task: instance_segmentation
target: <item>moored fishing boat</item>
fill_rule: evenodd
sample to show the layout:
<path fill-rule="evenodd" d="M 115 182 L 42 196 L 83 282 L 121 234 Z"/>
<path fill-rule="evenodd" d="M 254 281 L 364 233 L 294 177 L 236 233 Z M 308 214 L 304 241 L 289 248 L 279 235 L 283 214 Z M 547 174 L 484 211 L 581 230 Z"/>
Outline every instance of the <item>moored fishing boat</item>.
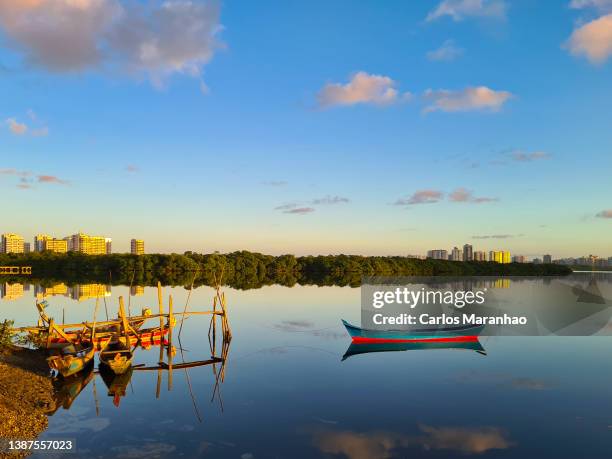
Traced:
<path fill-rule="evenodd" d="M 117 375 L 121 375 L 125 373 L 130 369 L 133 357 L 133 352 L 130 345 L 118 340 L 108 343 L 100 352 L 99 357 L 101 366 L 105 366 Z"/>
<path fill-rule="evenodd" d="M 362 343 L 408 342 L 441 342 L 464 341 L 476 341 L 479 334 L 483 331 L 484 325 L 437 328 L 398 330 L 381 330 L 365 329 L 352 325 L 343 319 L 342 322 L 351 337 L 353 342 Z"/>
<path fill-rule="evenodd" d="M 57 354 L 49 356 L 47 361 L 51 369 L 56 370 L 65 378 L 69 377 L 78 373 L 87 367 L 93 360 L 95 353 L 95 348 L 92 342 L 87 343 L 69 343 L 57 350 Z"/>
<path fill-rule="evenodd" d="M 89 366 L 93 361 L 95 354 L 95 346 L 93 341 L 96 335 L 96 321 L 98 306 L 98 301 L 96 301 L 93 324 L 91 330 L 91 341 L 68 342 L 58 350 L 54 350 L 52 355 L 46 359 L 50 368 L 57 371 L 65 378 L 72 376 L 80 372 Z"/>
<path fill-rule="evenodd" d="M 157 327 L 138 330 L 138 334 L 130 333 L 127 335 L 132 346 L 139 344 L 145 347 L 153 345 L 158 345 L 162 342 L 169 331 L 168 326 L 161 329 Z M 49 339 L 50 348 L 60 348 L 67 343 L 71 341 L 79 341 L 79 335 L 71 335 L 69 334 L 67 339 L 61 336 L 55 336 Z M 96 330 L 96 335 L 93 341 L 97 350 L 101 350 L 110 342 L 114 339 L 115 333 L 111 334 L 106 333 L 98 335 Z"/>
<path fill-rule="evenodd" d="M 49 305 L 47 300 L 35 302 L 40 316 L 38 327 L 32 327 L 28 330 L 33 334 L 40 333 L 44 333 L 48 335 L 47 344 L 48 348 L 61 348 L 65 343 L 85 341 L 92 341 L 92 324 L 87 322 L 76 324 L 58 324 L 44 312 Z M 108 339 L 120 331 L 122 318 L 118 317 L 117 319 L 111 320 L 97 324 L 96 329 L 96 338 L 109 340 Z M 146 320 L 152 316 L 151 308 L 143 308 L 140 316 L 126 317 L 127 322 L 129 329 L 132 333 L 139 332 Z"/>

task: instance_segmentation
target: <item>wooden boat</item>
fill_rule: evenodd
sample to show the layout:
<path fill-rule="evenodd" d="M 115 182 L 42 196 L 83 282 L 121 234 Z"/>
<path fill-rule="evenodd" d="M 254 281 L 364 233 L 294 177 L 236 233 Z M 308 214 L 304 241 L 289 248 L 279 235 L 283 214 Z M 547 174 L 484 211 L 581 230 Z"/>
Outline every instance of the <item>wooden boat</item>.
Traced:
<path fill-rule="evenodd" d="M 50 368 L 57 371 L 65 378 L 69 377 L 78 373 L 85 369 L 93 360 L 95 353 L 95 347 L 93 343 L 68 343 L 46 359 Z"/>
<path fill-rule="evenodd" d="M 49 336 L 48 348 L 60 347 L 64 343 L 69 342 L 88 341 L 92 341 L 92 324 L 86 322 L 78 324 L 59 325 L 54 322 L 54 320 L 46 315 L 45 310 L 48 306 L 47 300 L 44 300 L 36 303 L 40 318 L 38 327 L 32 327 L 29 331 L 33 333 L 47 333 Z M 116 319 L 99 323 L 96 327 L 96 336 L 101 338 L 106 337 L 110 337 L 119 332 L 122 324 L 122 317 Z M 126 317 L 129 330 L 134 332 L 138 332 L 144 324 L 152 315 L 151 308 L 143 308 L 140 316 Z M 60 346 L 55 346 L 58 342 Z"/>
<path fill-rule="evenodd" d="M 134 355 L 131 347 L 129 333 L 129 328 L 124 310 L 123 301 L 123 297 L 119 297 L 119 316 L 121 320 L 121 335 L 117 334 L 115 338 L 108 342 L 104 348 L 100 352 L 99 357 L 101 365 L 109 368 L 117 375 L 125 374 L 131 367 L 132 361 Z"/>
<path fill-rule="evenodd" d="M 119 340 L 115 340 L 108 343 L 100 352 L 99 357 L 101 366 L 105 366 L 111 370 L 115 375 L 121 375 L 127 372 L 131 367 L 133 356 L 133 352 L 129 343 L 127 344 Z"/>
<path fill-rule="evenodd" d="M 139 343 L 144 347 L 148 347 L 154 345 L 158 345 L 162 342 L 169 331 L 168 326 L 161 329 L 158 327 L 139 330 L 137 335 L 133 333 L 129 333 L 128 335 L 130 343 L 133 346 Z M 60 348 L 68 342 L 73 341 L 79 341 L 80 337 L 77 335 L 68 334 L 68 339 L 61 336 L 55 336 L 50 338 L 49 343 L 49 348 Z M 117 333 L 107 334 L 107 333 L 99 335 L 96 330 L 96 335 L 93 342 L 97 350 L 102 350 L 107 344 L 113 340 Z"/>
<path fill-rule="evenodd" d="M 94 358 L 95 354 L 95 347 L 93 340 L 96 335 L 96 319 L 98 307 L 98 301 L 96 301 L 96 306 L 94 312 L 94 318 L 91 333 L 92 341 L 71 342 L 67 343 L 58 350 L 54 351 L 52 355 L 48 357 L 47 361 L 51 369 L 56 370 L 65 378 L 72 376 L 80 372 L 90 365 Z"/>
<path fill-rule="evenodd" d="M 473 340 L 440 342 L 426 342 L 420 341 L 412 342 L 386 342 L 364 343 L 358 343 L 352 342 L 341 359 L 343 361 L 350 357 L 361 354 L 380 352 L 409 351 L 416 350 L 427 350 L 446 349 L 474 351 L 482 355 L 486 355 L 486 351 L 478 340 L 478 339 Z"/>
<path fill-rule="evenodd" d="M 410 342 L 442 342 L 465 341 L 472 341 L 477 340 L 478 335 L 483 331 L 485 325 L 436 328 L 401 330 L 379 330 L 365 329 L 352 325 L 343 319 L 342 322 L 351 337 L 353 342 L 360 343 Z"/>

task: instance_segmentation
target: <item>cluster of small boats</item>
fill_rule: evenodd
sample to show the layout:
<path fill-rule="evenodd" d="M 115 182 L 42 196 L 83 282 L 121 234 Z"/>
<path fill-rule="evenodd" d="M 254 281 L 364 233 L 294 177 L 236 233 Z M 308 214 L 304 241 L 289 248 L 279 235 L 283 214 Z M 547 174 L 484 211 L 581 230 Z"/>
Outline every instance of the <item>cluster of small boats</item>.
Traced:
<path fill-rule="evenodd" d="M 114 321 L 109 321 L 97 331 L 95 318 L 90 328 L 87 323 L 79 330 L 72 330 L 62 327 L 58 336 L 53 336 L 53 332 L 57 330 L 52 320 L 48 319 L 44 313 L 45 303 L 36 303 L 41 315 L 41 321 L 49 324 L 47 348 L 50 354 L 47 360 L 50 368 L 65 378 L 72 376 L 82 371 L 94 360 L 96 351 L 99 351 L 100 368 L 104 367 L 117 375 L 121 375 L 127 372 L 131 366 L 134 355 L 133 341 L 137 346 L 144 337 L 140 330 L 147 316 L 151 316 L 150 311 L 143 311 L 143 315 L 134 319 L 125 316 L 122 298 L 120 298 L 119 317 Z M 149 339 L 156 334 L 161 338 L 173 324 L 168 323 L 167 327 L 163 327 L 158 330 L 148 330 L 145 335 Z"/>

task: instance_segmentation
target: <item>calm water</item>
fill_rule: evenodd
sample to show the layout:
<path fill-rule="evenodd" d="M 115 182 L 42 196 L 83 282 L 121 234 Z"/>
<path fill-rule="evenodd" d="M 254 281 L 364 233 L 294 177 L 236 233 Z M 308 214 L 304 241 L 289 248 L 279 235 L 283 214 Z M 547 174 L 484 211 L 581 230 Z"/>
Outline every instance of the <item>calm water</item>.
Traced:
<path fill-rule="evenodd" d="M 79 457 L 154 457 L 273 458 L 346 457 L 351 459 L 408 457 L 440 458 L 473 456 L 512 458 L 612 458 L 612 337 L 481 338 L 486 356 L 470 350 L 427 350 L 363 354 L 341 361 L 350 341 L 340 323 L 340 317 L 359 324 L 360 289 L 333 287 L 269 287 L 246 291 L 225 289 L 233 334 L 223 382 L 213 398 L 215 376 L 210 366 L 174 371 L 172 390 L 168 391 L 168 373 L 164 371 L 160 397 L 156 399 L 157 371 L 134 371 L 124 397 L 115 406 L 100 375 L 95 375 L 67 410 L 60 408 L 49 420 L 49 429 L 41 438 L 76 438 Z M 185 361 L 202 360 L 210 357 L 207 335 L 209 319 L 201 316 L 186 320 L 181 340 Z M 34 285 L 20 297 L 17 290 L 0 301 L 0 318 L 15 319 L 17 325 L 35 324 Z M 67 323 L 92 319 L 95 299 L 79 301 L 61 294 L 49 297 L 48 314 L 60 320 L 64 310 Z M 208 309 L 214 293 L 211 288 L 199 288 L 192 293 L 190 309 Z M 150 305 L 156 311 L 156 289 L 146 288 L 142 295 L 130 297 L 133 312 Z M 116 314 L 119 295 L 129 298 L 129 287 L 113 287 L 105 301 L 112 316 Z M 138 351 L 134 364 L 157 365 L 159 348 Z M 188 294 L 184 288 L 164 288 L 164 299 L 172 292 L 176 311 L 182 309 Z M 603 276 L 604 283 L 612 284 L 612 274 Z M 173 362 L 183 361 L 179 350 Z M 105 318 L 103 301 L 99 313 Z"/>

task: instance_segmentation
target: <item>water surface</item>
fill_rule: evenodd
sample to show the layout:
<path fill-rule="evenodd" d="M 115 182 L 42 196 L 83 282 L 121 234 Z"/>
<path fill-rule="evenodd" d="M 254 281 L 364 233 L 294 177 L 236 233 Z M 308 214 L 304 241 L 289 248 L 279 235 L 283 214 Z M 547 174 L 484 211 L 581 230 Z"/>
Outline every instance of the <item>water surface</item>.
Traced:
<path fill-rule="evenodd" d="M 215 392 L 216 377 L 211 366 L 173 371 L 171 391 L 168 385 L 168 372 L 162 372 L 161 391 L 157 399 L 157 371 L 134 371 L 124 397 L 118 401 L 107 395 L 107 389 L 100 375 L 95 375 L 67 410 L 60 407 L 52 417 L 42 439 L 76 438 L 79 457 L 155 457 L 274 458 L 346 457 L 350 459 L 412 457 L 434 458 L 465 457 L 611 458 L 612 454 L 612 337 L 487 337 L 480 339 L 487 356 L 468 350 L 421 350 L 357 355 L 341 361 L 350 341 L 341 325 L 340 317 L 359 324 L 361 290 L 347 287 L 273 286 L 244 291 L 225 289 L 233 335 L 226 364 L 224 381 Z M 59 287 L 48 292 L 48 314 L 70 323 L 92 319 L 95 301 L 83 287 L 76 292 Z M 207 334 L 210 318 L 196 315 L 186 320 L 179 347 L 173 362 L 203 360 L 211 357 Z M 34 293 L 39 290 L 31 286 L 20 295 L 17 287 L 0 301 L 0 318 L 14 319 L 16 325 L 31 325 L 37 321 Z M 156 288 L 134 289 L 112 286 L 105 297 L 110 316 L 116 315 L 119 295 L 124 297 L 134 312 L 148 305 L 156 312 Z M 210 287 L 194 289 L 190 302 L 190 309 L 209 309 L 215 291 Z M 159 348 L 138 351 L 134 363 L 155 366 L 159 359 Z M 176 310 L 182 310 L 189 292 L 183 288 L 164 288 L 164 299 L 172 293 Z M 602 274 L 599 281 L 612 284 L 612 274 Z M 101 300 L 99 316 L 104 320 L 106 312 Z"/>

